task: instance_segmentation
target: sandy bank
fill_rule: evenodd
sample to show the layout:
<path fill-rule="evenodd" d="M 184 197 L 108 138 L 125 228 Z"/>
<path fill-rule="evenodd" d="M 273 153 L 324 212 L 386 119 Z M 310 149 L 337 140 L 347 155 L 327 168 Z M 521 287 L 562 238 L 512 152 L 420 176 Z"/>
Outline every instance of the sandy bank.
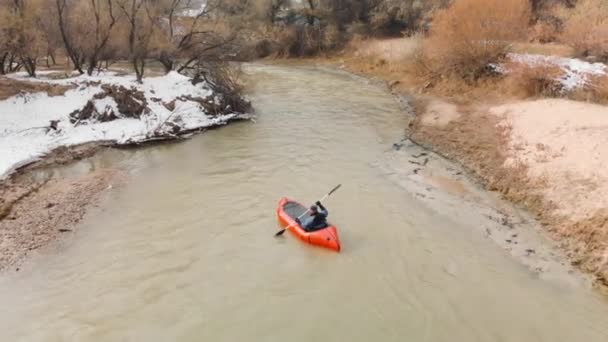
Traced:
<path fill-rule="evenodd" d="M 23 175 L 4 182 L 0 186 L 0 251 L 0 270 L 4 270 L 12 266 L 17 267 L 20 261 L 34 250 L 41 248 L 56 240 L 63 234 L 67 234 L 73 231 L 86 212 L 87 208 L 97 203 L 105 192 L 122 184 L 127 176 L 121 171 L 107 169 L 95 171 L 84 176 L 72 179 L 53 179 L 41 181 L 33 181 Z"/>
<path fill-rule="evenodd" d="M 572 263 L 592 274 L 602 283 L 608 284 L 608 201 L 605 195 L 608 185 L 608 107 L 566 100 L 547 99 L 532 101 L 523 101 L 504 105 L 469 107 L 465 113 L 455 117 L 450 107 L 431 104 L 428 111 L 420 115 L 413 127 L 413 137 L 448 156 L 461 162 L 481 178 L 488 189 L 501 192 L 506 198 L 523 205 L 540 219 L 550 236 L 555 239 L 567 253 Z"/>
<path fill-rule="evenodd" d="M 540 195 L 543 201 L 538 209 L 553 235 L 561 241 L 576 264 L 580 264 L 584 269 L 597 275 L 604 283 L 608 283 L 608 195 L 608 107 L 564 100 L 541 100 L 524 102 L 490 108 L 492 113 L 503 117 L 501 124 L 509 127 L 508 158 L 504 167 L 521 164 L 526 167 L 528 184 L 538 184 L 530 190 Z"/>

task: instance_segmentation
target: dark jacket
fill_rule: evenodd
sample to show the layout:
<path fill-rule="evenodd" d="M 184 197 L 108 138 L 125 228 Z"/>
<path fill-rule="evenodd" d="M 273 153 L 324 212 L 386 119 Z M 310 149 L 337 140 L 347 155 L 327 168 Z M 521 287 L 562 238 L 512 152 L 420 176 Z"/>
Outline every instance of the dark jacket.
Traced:
<path fill-rule="evenodd" d="M 304 218 L 302 227 L 307 231 L 313 231 L 328 227 L 327 220 L 328 212 L 326 208 L 322 205 L 318 203 L 319 210 L 314 214 L 308 215 Z"/>

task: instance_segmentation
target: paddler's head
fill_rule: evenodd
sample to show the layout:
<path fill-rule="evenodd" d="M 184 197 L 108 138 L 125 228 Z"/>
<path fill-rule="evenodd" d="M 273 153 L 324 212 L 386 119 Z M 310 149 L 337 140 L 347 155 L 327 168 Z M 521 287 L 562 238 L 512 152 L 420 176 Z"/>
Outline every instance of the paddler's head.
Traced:
<path fill-rule="evenodd" d="M 318 210 L 316 205 L 312 205 L 310 208 L 310 211 L 314 214 L 315 214 L 319 211 Z"/>

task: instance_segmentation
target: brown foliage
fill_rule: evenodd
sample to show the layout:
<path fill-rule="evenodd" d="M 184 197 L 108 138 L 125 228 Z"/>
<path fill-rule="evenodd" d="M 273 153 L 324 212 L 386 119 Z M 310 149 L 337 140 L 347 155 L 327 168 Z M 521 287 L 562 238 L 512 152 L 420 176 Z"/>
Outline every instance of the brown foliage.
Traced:
<path fill-rule="evenodd" d="M 70 113 L 70 123 L 77 123 L 90 120 L 101 122 L 111 121 L 117 119 L 118 115 L 129 118 L 140 118 L 142 114 L 149 112 L 147 105 L 147 101 L 143 92 L 138 91 L 134 88 L 127 88 L 123 86 L 111 85 L 103 85 L 102 88 L 103 91 L 93 96 L 93 99 L 99 100 L 107 97 L 111 97 L 117 105 L 118 113 L 114 113 L 114 109 L 108 107 L 99 112 L 92 101 L 88 101 L 86 105 L 81 109 Z"/>
<path fill-rule="evenodd" d="M 43 36 L 43 27 L 38 19 L 42 14 L 44 1 L 38 0 L 15 0 L 10 2 L 0 3 L 0 74 L 15 71 L 22 67 L 25 68 L 29 75 L 33 77 L 36 75 L 37 59 L 46 52 Z"/>
<path fill-rule="evenodd" d="M 211 62 L 202 60 L 197 63 L 194 71 L 195 75 L 193 82 L 195 84 L 201 81 L 205 81 L 207 86 L 218 96 L 218 101 L 209 101 L 199 102 L 206 110 L 209 114 L 244 113 L 251 111 L 251 103 L 242 97 L 243 85 L 241 82 L 241 70 L 224 62 Z"/>
<path fill-rule="evenodd" d="M 433 0 L 427 1 L 405 0 L 380 0 L 373 8 L 370 12 L 370 26 L 372 31 L 375 35 L 392 36 L 400 36 L 403 32 L 410 34 L 420 31 L 425 31 L 428 27 L 432 18 L 432 14 L 437 10 L 446 7 L 450 1 L 446 0 Z"/>
<path fill-rule="evenodd" d="M 435 18 L 429 39 L 424 43 L 424 57 L 427 67 L 435 73 L 462 78 L 469 82 L 473 82 L 488 74 L 492 69 L 488 67 L 490 63 L 494 63 L 500 60 L 508 51 L 512 42 L 525 36 L 526 30 L 530 15 L 530 6 L 528 0 L 461 0 L 455 2 L 447 9 L 439 12 Z"/>
<path fill-rule="evenodd" d="M 506 90 L 514 95 L 525 98 L 534 97 L 560 97 L 565 95 L 563 87 L 559 80 L 564 72 L 560 67 L 551 65 L 543 66 L 532 66 L 524 64 L 512 63 L 507 66 L 509 73 L 505 80 Z"/>
<path fill-rule="evenodd" d="M 601 0 L 580 0 L 575 8 L 569 11 L 562 11 L 562 16 L 565 17 L 565 28 L 562 36 L 562 40 L 576 48 L 580 56 L 595 56 L 605 60 L 608 59 L 608 2 Z"/>
<path fill-rule="evenodd" d="M 603 75 L 591 78 L 584 87 L 575 91 L 574 93 L 570 94 L 570 98 L 581 101 L 603 104 L 605 105 L 608 104 L 608 76 Z"/>

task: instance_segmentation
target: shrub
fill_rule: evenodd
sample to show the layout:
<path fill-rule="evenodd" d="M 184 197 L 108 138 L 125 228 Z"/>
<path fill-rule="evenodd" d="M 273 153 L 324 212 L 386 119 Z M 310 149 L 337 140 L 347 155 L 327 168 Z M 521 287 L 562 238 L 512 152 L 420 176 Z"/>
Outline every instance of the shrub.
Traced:
<path fill-rule="evenodd" d="M 370 25 L 374 34 L 382 36 L 401 36 L 403 32 L 409 35 L 419 31 L 424 31 L 429 23 L 431 15 L 435 10 L 445 7 L 450 2 L 447 0 L 428 0 L 424 1 L 412 0 L 383 0 L 375 2 L 377 4 L 370 12 Z"/>
<path fill-rule="evenodd" d="M 430 36 L 424 45 L 424 56 L 430 69 L 440 74 L 462 78 L 468 82 L 473 82 L 486 75 L 493 70 L 487 66 L 496 62 L 507 53 L 513 41 L 525 37 L 530 15 L 530 5 L 528 0 L 457 0 L 448 8 L 438 12 L 433 23 Z"/>
<path fill-rule="evenodd" d="M 576 100 L 589 102 L 603 104 L 605 105 L 608 104 L 608 76 L 603 75 L 601 76 L 597 76 L 590 79 L 583 88 L 576 91 L 569 97 Z"/>
<path fill-rule="evenodd" d="M 554 16 L 547 15 L 539 17 L 537 19 L 530 29 L 529 41 L 533 42 L 544 43 L 549 43 L 557 41 L 561 32 L 563 31 L 563 24 L 562 20 Z"/>
<path fill-rule="evenodd" d="M 529 65 L 517 63 L 512 63 L 507 66 L 509 73 L 505 81 L 506 87 L 505 91 L 522 97 L 560 97 L 565 95 L 564 90 L 559 78 L 563 76 L 564 72 L 560 67 L 553 65 L 538 66 L 534 65 Z"/>
<path fill-rule="evenodd" d="M 215 94 L 219 95 L 219 102 L 214 105 L 218 108 L 210 112 L 217 112 L 213 114 L 221 114 L 237 112 L 238 113 L 245 113 L 251 110 L 251 103 L 243 97 L 244 86 L 241 81 L 241 69 L 236 65 L 221 61 L 215 61 L 199 60 L 195 67 L 195 72 L 193 80 L 193 84 L 204 81 Z"/>
<path fill-rule="evenodd" d="M 563 42 L 567 43 L 575 48 L 580 56 L 588 56 L 592 55 L 600 58 L 604 60 L 608 60 L 608 3 L 604 0 L 581 0 L 574 9 L 569 11 L 564 11 L 565 21 L 565 28 L 562 37 Z"/>

